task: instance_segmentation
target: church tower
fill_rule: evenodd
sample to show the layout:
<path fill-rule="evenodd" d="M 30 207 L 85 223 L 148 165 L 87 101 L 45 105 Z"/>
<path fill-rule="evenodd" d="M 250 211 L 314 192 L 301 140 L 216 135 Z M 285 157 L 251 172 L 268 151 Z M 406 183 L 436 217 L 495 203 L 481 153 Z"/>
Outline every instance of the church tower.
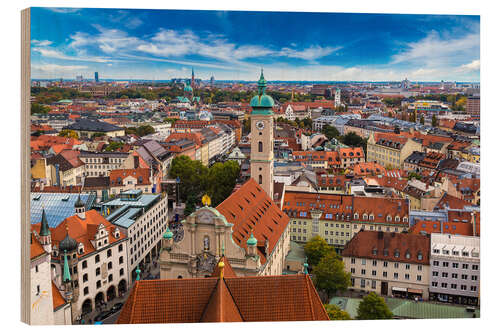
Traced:
<path fill-rule="evenodd" d="M 273 112 L 272 108 L 274 104 L 273 98 L 265 94 L 266 86 L 266 81 L 261 70 L 261 75 L 257 85 L 258 87 L 258 94 L 251 99 L 250 105 L 252 108 L 251 117 L 251 154 L 250 158 L 251 170 L 251 177 L 264 189 L 271 199 L 273 198 L 273 162 L 274 156 L 273 149 L 274 145 L 273 128 Z"/>

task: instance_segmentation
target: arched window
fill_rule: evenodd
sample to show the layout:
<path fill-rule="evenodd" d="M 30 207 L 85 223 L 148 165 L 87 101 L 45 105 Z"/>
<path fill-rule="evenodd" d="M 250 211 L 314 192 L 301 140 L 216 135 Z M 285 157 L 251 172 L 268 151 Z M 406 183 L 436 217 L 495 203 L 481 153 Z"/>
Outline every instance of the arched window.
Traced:
<path fill-rule="evenodd" d="M 263 152 L 263 145 L 262 141 L 259 141 L 258 144 L 258 152 Z"/>
<path fill-rule="evenodd" d="M 398 258 L 400 255 L 400 253 L 398 249 L 396 249 L 394 253 L 394 257 Z"/>
<path fill-rule="evenodd" d="M 259 184 L 262 184 L 262 175 L 259 175 Z"/>

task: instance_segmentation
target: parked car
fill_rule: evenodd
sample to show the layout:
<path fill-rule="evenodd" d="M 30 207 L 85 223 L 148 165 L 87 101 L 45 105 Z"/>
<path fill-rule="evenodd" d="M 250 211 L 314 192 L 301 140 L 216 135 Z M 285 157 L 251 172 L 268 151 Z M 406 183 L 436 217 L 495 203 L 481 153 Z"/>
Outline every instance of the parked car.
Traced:
<path fill-rule="evenodd" d="M 114 304 L 110 311 L 112 311 L 114 313 L 118 312 L 119 311 L 120 311 L 123 306 L 123 303 L 119 302 L 115 304 Z"/>
<path fill-rule="evenodd" d="M 95 322 L 101 321 L 107 318 L 113 314 L 114 313 L 110 310 L 107 310 L 97 315 L 94 319 Z"/>

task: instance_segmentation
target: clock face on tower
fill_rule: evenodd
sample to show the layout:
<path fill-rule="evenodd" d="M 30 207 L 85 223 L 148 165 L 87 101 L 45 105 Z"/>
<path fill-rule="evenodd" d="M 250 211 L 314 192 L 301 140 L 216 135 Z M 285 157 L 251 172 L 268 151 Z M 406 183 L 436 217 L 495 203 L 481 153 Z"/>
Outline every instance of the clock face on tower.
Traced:
<path fill-rule="evenodd" d="M 256 124 L 256 128 L 260 130 L 263 130 L 265 127 L 265 123 L 262 121 L 257 121 Z"/>

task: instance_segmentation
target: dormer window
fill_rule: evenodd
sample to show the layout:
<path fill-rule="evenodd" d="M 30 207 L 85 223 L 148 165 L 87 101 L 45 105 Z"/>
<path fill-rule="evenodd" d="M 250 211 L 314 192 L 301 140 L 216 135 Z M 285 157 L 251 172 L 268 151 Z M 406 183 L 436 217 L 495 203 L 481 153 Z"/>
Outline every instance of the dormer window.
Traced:
<path fill-rule="evenodd" d="M 397 248 L 394 253 L 394 256 L 397 258 L 399 258 L 400 254 L 400 252 Z"/>
<path fill-rule="evenodd" d="M 120 232 L 117 228 L 114 233 L 114 237 L 117 239 L 121 238 L 120 237 Z"/>
<path fill-rule="evenodd" d="M 408 218 L 407 217 L 403 217 L 403 222 L 406 222 L 404 223 L 408 222 Z"/>
<path fill-rule="evenodd" d="M 383 251 L 383 255 L 386 256 L 390 255 L 389 254 L 388 248 L 387 250 L 386 247 Z"/>
<path fill-rule="evenodd" d="M 419 251 L 417 255 L 417 259 L 419 260 L 423 260 L 423 256 L 421 251 Z"/>
<path fill-rule="evenodd" d="M 387 222 L 391 222 L 392 221 L 392 217 L 389 215 L 388 214 L 386 218 Z"/>
<path fill-rule="evenodd" d="M 396 216 L 394 220 L 396 221 L 394 222 L 400 222 L 400 217 L 398 216 Z"/>
<path fill-rule="evenodd" d="M 378 251 L 377 248 L 373 248 L 372 250 L 372 254 L 375 255 L 377 255 Z"/>
<path fill-rule="evenodd" d="M 78 248 L 78 254 L 83 254 L 84 252 L 84 247 L 83 243 L 79 243 Z"/>
<path fill-rule="evenodd" d="M 410 259 L 411 257 L 411 255 L 409 251 L 406 251 L 405 257 L 407 258 L 405 259 Z"/>
<path fill-rule="evenodd" d="M 354 214 L 354 219 L 357 220 L 359 219 L 359 214 L 357 213 Z"/>
<path fill-rule="evenodd" d="M 372 214 L 370 214 L 369 219 L 371 221 L 375 220 L 374 219 L 374 215 Z"/>
<path fill-rule="evenodd" d="M 363 220 L 367 220 L 368 219 L 368 215 L 366 214 L 367 213 L 363 214 Z"/>

